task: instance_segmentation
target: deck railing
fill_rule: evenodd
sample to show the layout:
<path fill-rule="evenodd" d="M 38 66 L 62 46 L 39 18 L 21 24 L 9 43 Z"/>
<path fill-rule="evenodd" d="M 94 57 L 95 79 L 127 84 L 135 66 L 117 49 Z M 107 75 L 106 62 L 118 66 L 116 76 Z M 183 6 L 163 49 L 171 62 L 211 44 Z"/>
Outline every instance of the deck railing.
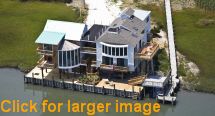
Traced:
<path fill-rule="evenodd" d="M 54 64 L 52 63 L 46 62 L 48 61 L 43 58 L 45 57 L 42 57 L 37 61 L 38 67 L 43 68 L 53 68 L 54 66 Z"/>
<path fill-rule="evenodd" d="M 41 49 L 39 46 L 37 49 L 38 54 L 47 55 L 53 55 L 53 51 L 51 50 L 47 50 Z"/>
<path fill-rule="evenodd" d="M 90 47 L 82 47 L 81 50 L 81 52 L 94 53 L 96 53 L 96 48 Z"/>
<path fill-rule="evenodd" d="M 87 60 L 81 60 L 81 64 L 86 65 L 87 65 Z M 91 65 L 96 65 L 96 61 L 91 61 Z"/>
<path fill-rule="evenodd" d="M 107 70 L 111 70 L 121 72 L 128 72 L 128 70 L 129 72 L 128 67 L 118 66 L 114 65 L 110 65 L 102 64 L 101 63 L 100 68 Z"/>

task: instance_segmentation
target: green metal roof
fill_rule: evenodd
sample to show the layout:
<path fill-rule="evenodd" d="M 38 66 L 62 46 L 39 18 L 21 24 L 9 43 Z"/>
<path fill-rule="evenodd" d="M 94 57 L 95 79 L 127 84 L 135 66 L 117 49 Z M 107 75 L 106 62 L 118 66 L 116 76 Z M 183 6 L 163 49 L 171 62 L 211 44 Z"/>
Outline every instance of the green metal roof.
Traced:
<path fill-rule="evenodd" d="M 61 40 L 65 37 L 65 33 L 51 32 L 47 31 L 43 31 L 40 35 L 35 42 L 35 43 L 46 44 L 54 45 L 58 45 Z"/>

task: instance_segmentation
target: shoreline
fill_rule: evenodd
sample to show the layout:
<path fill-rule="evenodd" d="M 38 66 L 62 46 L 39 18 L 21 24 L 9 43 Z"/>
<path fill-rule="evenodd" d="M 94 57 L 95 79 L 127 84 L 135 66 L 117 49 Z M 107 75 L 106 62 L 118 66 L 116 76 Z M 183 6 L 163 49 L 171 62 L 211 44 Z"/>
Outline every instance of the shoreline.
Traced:
<path fill-rule="evenodd" d="M 29 72 L 30 72 L 31 69 L 30 68 L 28 69 L 23 69 L 18 66 L 1 66 L 0 64 L 0 69 L 13 69 L 18 70 L 23 73 L 25 74 Z M 32 69 L 33 69 L 33 68 L 32 67 Z"/>
<path fill-rule="evenodd" d="M 180 87 L 179 91 L 184 90 L 189 92 L 193 92 L 202 93 L 215 95 L 215 93 L 214 92 L 204 91 L 196 89 L 192 90 L 185 88 L 183 88 L 183 83 L 180 83 Z M 0 70 L 3 69 L 13 69 L 18 70 L 23 73 L 26 74 L 31 71 L 29 70 L 31 69 L 22 69 L 17 66 L 0 66 Z"/>

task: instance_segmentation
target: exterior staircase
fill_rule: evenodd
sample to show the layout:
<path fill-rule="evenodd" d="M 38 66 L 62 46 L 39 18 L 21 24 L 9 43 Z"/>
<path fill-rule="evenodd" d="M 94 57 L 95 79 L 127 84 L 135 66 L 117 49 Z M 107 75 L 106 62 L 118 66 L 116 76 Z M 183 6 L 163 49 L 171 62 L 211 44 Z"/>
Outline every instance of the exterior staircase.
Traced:
<path fill-rule="evenodd" d="M 133 78 L 129 80 L 128 79 L 128 84 L 131 85 L 135 85 L 142 84 L 144 82 L 145 78 L 145 76 L 138 76 Z"/>

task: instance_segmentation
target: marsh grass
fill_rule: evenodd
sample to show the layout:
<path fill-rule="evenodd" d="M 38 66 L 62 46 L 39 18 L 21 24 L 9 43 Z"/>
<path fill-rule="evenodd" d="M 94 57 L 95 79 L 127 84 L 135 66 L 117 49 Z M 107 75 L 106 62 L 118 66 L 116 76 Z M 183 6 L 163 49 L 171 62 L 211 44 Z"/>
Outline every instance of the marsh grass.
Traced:
<path fill-rule="evenodd" d="M 0 59 L 0 66 L 18 67 L 22 69 L 22 70 L 29 69 L 35 66 L 36 62 L 39 57 L 36 52 L 36 46 L 35 41 L 36 39 L 42 31 L 45 25 L 47 19 L 61 20 L 66 21 L 82 21 L 79 16 L 79 12 L 75 9 L 70 7 L 66 7 L 65 3 L 55 2 L 40 2 L 36 1 L 32 2 L 19 2 L 19 0 L 1 0 L 0 3 Z"/>

